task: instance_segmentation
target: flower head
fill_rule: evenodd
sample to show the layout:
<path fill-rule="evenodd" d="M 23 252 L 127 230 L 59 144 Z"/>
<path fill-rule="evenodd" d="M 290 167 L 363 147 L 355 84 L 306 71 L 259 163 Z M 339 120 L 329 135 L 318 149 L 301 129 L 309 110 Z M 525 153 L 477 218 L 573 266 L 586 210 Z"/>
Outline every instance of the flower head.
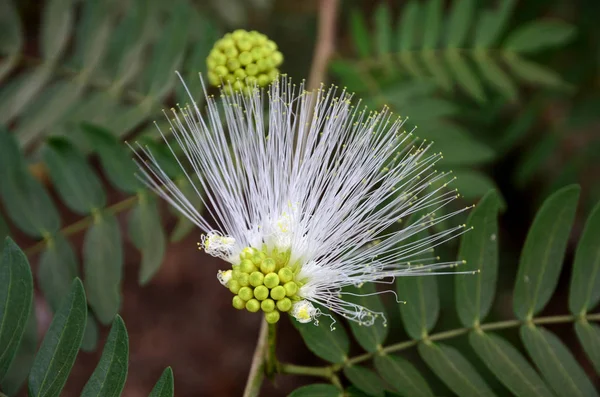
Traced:
<path fill-rule="evenodd" d="M 251 89 L 254 85 L 266 86 L 275 80 L 279 74 L 278 66 L 283 62 L 283 54 L 277 50 L 277 45 L 266 36 L 258 32 L 239 29 L 227 34 L 216 42 L 207 59 L 208 75 L 209 82 L 216 87 L 224 83 L 225 92 L 240 91 Z"/>
<path fill-rule="evenodd" d="M 403 131 L 404 120 L 395 117 L 387 108 L 380 112 L 369 112 L 351 103 L 352 95 L 335 87 L 308 92 L 284 76 L 264 91 L 255 87 L 251 95 L 223 95 L 222 117 L 215 99 L 207 97 L 206 117 L 195 104 L 174 111 L 170 119 L 172 135 L 185 156 L 177 161 L 182 167 L 202 176 L 198 190 L 204 190 L 208 219 L 200 213 L 169 178 L 149 151 L 143 149 L 149 160 L 141 165 L 145 182 L 204 231 L 199 248 L 230 263 L 231 269 L 218 272 L 218 280 L 233 293 L 233 307 L 254 312 L 263 311 L 268 322 L 278 322 L 281 313 L 288 312 L 300 322 L 314 321 L 322 313 L 319 306 L 365 325 L 371 325 L 379 314 L 345 299 L 344 287 L 369 282 L 385 282 L 395 277 L 434 273 L 455 263 L 438 263 L 430 248 L 461 234 L 464 224 L 424 237 L 422 231 L 462 210 L 435 218 L 436 211 L 457 197 L 456 192 L 442 188 L 451 178 L 447 173 L 435 171 L 434 166 L 442 154 L 433 152 L 430 145 Z M 400 230 L 393 226 L 420 213 L 417 220 Z M 265 101 L 269 112 L 264 114 Z"/>

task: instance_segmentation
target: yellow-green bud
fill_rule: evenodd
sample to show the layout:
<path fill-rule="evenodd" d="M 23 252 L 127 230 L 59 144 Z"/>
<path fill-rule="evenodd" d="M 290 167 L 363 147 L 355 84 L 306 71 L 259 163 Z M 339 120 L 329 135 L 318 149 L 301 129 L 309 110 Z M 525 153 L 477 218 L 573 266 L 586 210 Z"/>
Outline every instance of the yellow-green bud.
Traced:
<path fill-rule="evenodd" d="M 243 51 L 248 51 L 252 49 L 253 43 L 249 40 L 245 39 L 241 39 L 237 41 L 237 45 L 240 50 Z"/>
<path fill-rule="evenodd" d="M 279 285 L 280 281 L 278 275 L 272 272 L 267 274 L 264 278 L 263 282 L 266 287 L 270 289 L 271 289 Z"/>
<path fill-rule="evenodd" d="M 271 299 L 266 299 L 261 302 L 261 309 L 265 312 L 272 312 L 275 308 L 275 302 Z"/>
<path fill-rule="evenodd" d="M 258 66 L 254 63 L 250 63 L 245 67 L 245 71 L 248 76 L 256 76 L 259 72 Z"/>
<path fill-rule="evenodd" d="M 244 287 L 249 285 L 250 284 L 249 280 L 250 276 L 246 273 L 240 273 L 240 274 L 237 279 L 238 282 L 241 287 Z"/>
<path fill-rule="evenodd" d="M 257 267 L 261 265 L 262 261 L 262 259 L 260 255 L 256 254 L 252 257 L 251 261 L 252 259 L 253 264 L 257 266 Z"/>
<path fill-rule="evenodd" d="M 227 69 L 228 67 L 229 71 L 234 72 L 240 67 L 240 63 L 239 60 L 235 59 L 229 59 L 227 62 Z"/>
<path fill-rule="evenodd" d="M 246 73 L 242 68 L 235 70 L 234 75 L 237 79 L 244 80 L 246 77 Z"/>
<path fill-rule="evenodd" d="M 283 60 L 283 55 L 281 52 L 277 51 L 272 54 L 271 55 L 271 60 L 274 67 L 277 67 L 282 64 Z"/>
<path fill-rule="evenodd" d="M 237 295 L 235 295 L 232 300 L 232 303 L 233 307 L 239 310 L 241 310 L 245 308 L 246 302 Z"/>
<path fill-rule="evenodd" d="M 242 287 L 241 289 L 240 287 L 238 294 L 242 300 L 243 299 L 244 301 L 248 301 L 253 298 L 253 290 L 248 287 Z"/>
<path fill-rule="evenodd" d="M 247 302 L 246 303 L 246 309 L 250 312 L 258 312 L 260 309 L 260 303 L 255 299 L 251 299 Z"/>
<path fill-rule="evenodd" d="M 246 83 L 249 87 L 253 87 L 257 85 L 257 78 L 254 76 L 250 76 L 246 77 Z"/>
<path fill-rule="evenodd" d="M 227 57 L 228 61 L 233 60 L 237 60 L 238 54 L 239 56 L 239 51 L 234 47 L 226 49 L 223 52 L 226 57 Z"/>
<path fill-rule="evenodd" d="M 284 267 L 279 270 L 278 274 L 279 278 L 282 283 L 286 283 L 292 280 L 293 278 L 293 274 L 292 270 L 288 267 Z"/>
<path fill-rule="evenodd" d="M 269 77 L 265 74 L 260 74 L 258 77 L 258 82 L 259 86 L 263 87 L 267 85 L 268 85 L 269 81 Z"/>
<path fill-rule="evenodd" d="M 246 259 L 242 261 L 240 265 L 240 270 L 245 273 L 251 274 L 253 272 L 257 270 L 256 266 L 252 263 L 252 261 Z"/>
<path fill-rule="evenodd" d="M 234 83 L 236 80 L 235 76 L 232 74 L 230 73 L 225 76 L 224 81 L 227 83 Z"/>
<path fill-rule="evenodd" d="M 263 300 L 267 299 L 269 295 L 269 291 L 268 288 L 263 285 L 259 286 L 254 289 L 254 296 L 259 300 Z"/>
<path fill-rule="evenodd" d="M 239 81 L 235 81 L 232 86 L 235 91 L 239 91 L 243 89 L 245 86 L 243 82 L 238 80 Z"/>
<path fill-rule="evenodd" d="M 276 270 L 276 265 L 275 261 L 271 258 L 265 258 L 260 265 L 260 270 L 265 274 L 273 272 Z"/>
<path fill-rule="evenodd" d="M 209 82 L 213 85 L 218 86 L 224 82 L 232 82 L 232 87 L 224 90 L 226 94 L 231 91 L 240 92 L 252 92 L 246 88 L 253 86 L 245 81 L 246 76 L 255 76 L 260 73 L 264 75 L 260 80 L 261 86 L 266 86 L 276 79 L 279 74 L 278 66 L 283 63 L 283 55 L 277 50 L 277 45 L 264 35 L 257 32 L 249 32 L 240 29 L 227 34 L 221 39 L 217 41 L 206 60 L 209 76 Z M 232 80 L 225 78 L 230 74 L 241 81 L 234 85 Z M 250 259 L 242 253 L 241 259 Z M 227 72 L 222 69 L 224 65 Z"/>
<path fill-rule="evenodd" d="M 270 294 L 272 299 L 273 298 L 275 300 L 280 300 L 284 298 L 285 298 L 286 292 L 284 288 L 285 287 L 279 286 L 274 287 L 276 288 L 272 288 Z"/>
<path fill-rule="evenodd" d="M 224 66 L 222 65 L 215 67 L 214 71 L 218 77 L 225 77 L 228 73 L 228 69 Z"/>
<path fill-rule="evenodd" d="M 208 72 L 208 77 L 210 84 L 215 85 L 221 84 L 220 83 L 221 79 L 219 77 L 215 72 L 211 71 L 212 72 Z"/>
<path fill-rule="evenodd" d="M 251 247 L 247 247 L 243 249 L 241 254 L 240 255 L 241 259 L 250 259 L 253 255 L 253 251 Z"/>
<path fill-rule="evenodd" d="M 283 286 L 286 292 L 286 296 L 291 297 L 295 295 L 298 291 L 298 287 L 296 283 L 292 281 L 285 283 L 284 286 Z"/>
<path fill-rule="evenodd" d="M 253 62 L 253 58 L 250 52 L 246 51 L 243 51 L 245 52 L 240 53 L 238 58 L 241 64 L 241 65 L 245 66 Z"/>
<path fill-rule="evenodd" d="M 280 315 L 278 311 L 271 311 L 273 312 L 266 313 L 265 316 L 266 321 L 270 324 L 274 324 L 278 322 L 280 318 Z"/>
<path fill-rule="evenodd" d="M 277 301 L 276 305 L 279 311 L 280 310 L 282 312 L 286 312 L 290 310 L 291 310 L 292 304 L 291 300 L 287 297 Z"/>
<path fill-rule="evenodd" d="M 233 279 L 229 281 L 228 285 L 229 289 L 233 294 L 237 294 L 239 291 L 241 287 L 240 283 L 236 280 Z"/>
<path fill-rule="evenodd" d="M 257 287 L 263 285 L 264 276 L 263 273 L 257 271 L 252 273 L 251 273 L 249 277 L 249 281 L 252 286 Z"/>

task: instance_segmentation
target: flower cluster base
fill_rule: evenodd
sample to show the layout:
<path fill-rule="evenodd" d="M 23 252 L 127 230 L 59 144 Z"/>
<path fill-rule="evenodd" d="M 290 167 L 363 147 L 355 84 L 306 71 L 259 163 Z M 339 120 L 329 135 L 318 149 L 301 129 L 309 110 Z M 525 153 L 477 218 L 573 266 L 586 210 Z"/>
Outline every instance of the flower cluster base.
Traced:
<path fill-rule="evenodd" d="M 232 302 L 233 307 L 240 310 L 246 309 L 250 312 L 257 312 L 262 310 L 265 314 L 266 321 L 272 324 L 280 320 L 280 312 L 288 312 L 292 309 L 293 303 L 300 301 L 297 293 L 302 284 L 297 278 L 299 266 L 290 265 L 290 252 L 280 252 L 276 250 L 269 252 L 265 249 L 259 250 L 255 248 L 246 247 L 239 256 L 239 264 L 233 265 L 231 270 L 220 273 L 219 279 L 234 295 Z"/>

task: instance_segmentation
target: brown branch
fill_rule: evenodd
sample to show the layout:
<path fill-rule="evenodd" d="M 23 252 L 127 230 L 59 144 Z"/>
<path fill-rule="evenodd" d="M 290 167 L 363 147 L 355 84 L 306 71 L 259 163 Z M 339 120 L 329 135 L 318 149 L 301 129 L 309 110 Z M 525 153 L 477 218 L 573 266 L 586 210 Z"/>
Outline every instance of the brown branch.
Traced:
<path fill-rule="evenodd" d="M 267 346 L 267 342 L 269 331 L 268 323 L 263 319 L 261 322 L 261 326 L 257 343 L 254 353 L 248 378 L 244 391 L 243 397 L 258 397 L 265 374 L 265 363 Z"/>
<path fill-rule="evenodd" d="M 335 42 L 337 15 L 339 0 L 321 0 L 319 4 L 319 21 L 315 47 L 312 64 L 307 86 L 308 91 L 318 88 L 320 84 L 324 81 L 329 60 L 333 53 L 335 48 Z"/>

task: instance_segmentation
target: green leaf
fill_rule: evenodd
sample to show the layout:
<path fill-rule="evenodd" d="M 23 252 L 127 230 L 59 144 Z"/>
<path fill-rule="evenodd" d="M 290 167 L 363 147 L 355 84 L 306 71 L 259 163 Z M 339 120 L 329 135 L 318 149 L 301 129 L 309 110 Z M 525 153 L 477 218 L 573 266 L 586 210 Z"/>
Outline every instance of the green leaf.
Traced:
<path fill-rule="evenodd" d="M 366 26 L 366 23 L 361 12 L 353 8 L 350 15 L 350 25 L 351 33 L 354 45 L 358 53 L 361 58 L 368 58 L 370 55 L 370 46 L 369 33 Z"/>
<path fill-rule="evenodd" d="M 167 367 L 163 372 L 161 376 L 150 393 L 149 397 L 174 397 L 174 381 L 173 372 L 171 367 Z"/>
<path fill-rule="evenodd" d="M 47 192 L 38 181 L 33 178 L 27 169 L 21 152 L 14 138 L 5 128 L 0 126 L 0 181 L 0 195 L 3 201 L 6 213 L 19 229 L 32 237 L 39 238 L 47 234 L 54 234 L 60 228 L 60 217 Z"/>
<path fill-rule="evenodd" d="M 350 91 L 357 92 L 363 92 L 369 90 L 364 80 L 363 72 L 353 63 L 340 59 L 334 59 L 329 62 L 329 69 L 333 75 L 337 76 L 341 84 L 340 85 L 346 86 Z"/>
<path fill-rule="evenodd" d="M 193 175 L 191 178 L 194 185 L 191 184 L 187 177 L 183 176 L 176 178 L 175 183 L 180 191 L 192 204 L 195 209 L 200 213 L 204 210 L 204 205 L 202 198 L 199 194 L 203 194 L 202 187 L 197 175 Z M 198 227 L 192 222 L 182 213 L 170 205 L 169 209 L 178 219 L 177 223 L 171 233 L 170 238 L 170 242 L 176 242 L 181 240 L 189 234 L 193 230 Z"/>
<path fill-rule="evenodd" d="M 507 99 L 511 101 L 516 101 L 518 97 L 518 92 L 517 88 L 510 77 L 498 66 L 495 60 L 488 56 L 488 53 L 484 51 L 475 51 L 474 56 L 473 56 L 479 70 L 484 78 L 500 93 Z"/>
<path fill-rule="evenodd" d="M 564 22 L 558 21 L 543 20 L 541 21 L 534 21 L 529 23 L 514 30 L 506 39 L 503 47 L 508 50 L 520 53 L 536 53 L 548 48 L 560 46 L 571 40 L 576 32 L 575 27 Z"/>
<path fill-rule="evenodd" d="M 537 120 L 541 107 L 538 101 L 533 100 L 526 105 L 522 113 L 517 116 L 502 134 L 502 137 L 497 145 L 497 151 L 501 153 L 506 153 L 522 140 L 523 138 L 530 130 Z"/>
<path fill-rule="evenodd" d="M 593 365 L 597 373 L 600 374 L 600 328 L 596 324 L 592 324 L 585 322 L 577 322 L 575 325 L 575 329 L 579 340 L 586 354 Z"/>
<path fill-rule="evenodd" d="M 472 22 L 475 10 L 475 4 L 474 0 L 460 0 L 454 3 L 448 18 L 448 34 L 446 42 L 448 48 L 455 48 L 460 47 L 464 44 Z"/>
<path fill-rule="evenodd" d="M 378 56 L 382 56 L 392 52 L 391 38 L 392 32 L 391 12 L 387 3 L 381 2 L 377 7 L 374 14 L 374 19 L 376 31 L 375 32 L 375 42 Z"/>
<path fill-rule="evenodd" d="M 2 33 L 0 36 L 0 54 L 7 57 L 2 61 L 0 61 L 0 81 L 17 65 L 23 44 L 23 36 L 21 20 L 13 1 L 9 1 L 0 2 L 0 26 L 2 26 Z"/>
<path fill-rule="evenodd" d="M 17 354 L 4 378 L 0 378 L 1 390 L 9 396 L 17 395 L 24 384 L 30 371 L 38 345 L 38 338 L 37 321 L 35 311 L 35 301 L 32 299 L 23 337 L 17 351 Z"/>
<path fill-rule="evenodd" d="M 362 325 L 354 321 L 349 322 L 353 335 L 362 347 L 369 352 L 375 353 L 380 349 L 388 334 L 388 328 L 386 322 L 386 316 L 385 309 L 378 295 L 368 295 L 377 293 L 373 283 L 366 283 L 360 288 L 350 286 L 344 289 L 342 293 L 345 301 L 354 303 L 372 310 L 378 314 L 374 324 L 370 326 Z M 349 295 L 351 294 L 366 294 L 361 296 Z"/>
<path fill-rule="evenodd" d="M 27 107 L 27 117 L 22 120 L 15 132 L 19 139 L 21 146 L 28 147 L 39 141 L 44 131 L 61 119 L 71 108 L 76 102 L 83 92 L 84 86 L 80 81 L 74 80 L 61 80 L 52 84 L 39 94 L 34 102 Z"/>
<path fill-rule="evenodd" d="M 594 308 L 600 300 L 600 203 L 598 203 L 591 212 L 585 225 L 575 254 L 569 296 L 569 307 L 572 314 L 577 315 L 582 314 Z"/>
<path fill-rule="evenodd" d="M 429 125 L 425 128 L 418 130 L 419 136 L 433 142 L 433 149 L 442 152 L 444 155 L 439 164 L 447 167 L 459 165 L 469 165 L 485 163 L 491 161 L 494 157 L 494 153 L 492 149 L 472 138 L 464 128 L 456 124 L 440 123 L 437 125 Z"/>
<path fill-rule="evenodd" d="M 538 368 L 548 384 L 552 387 L 557 395 L 562 397 L 583 396 L 589 397 L 598 395 L 592 384 L 567 347 L 553 334 L 545 329 L 532 326 L 525 325 L 520 328 L 521 339 L 528 353 Z"/>
<path fill-rule="evenodd" d="M 96 368 L 88 381 L 84 387 L 81 396 L 84 397 L 120 397 L 127 377 L 128 370 L 129 342 L 126 327 L 121 317 L 117 315 L 114 321 L 109 334 L 101 357 Z"/>
<path fill-rule="evenodd" d="M 480 102 L 485 101 L 485 96 L 482 85 L 469 67 L 464 59 L 457 50 L 447 50 L 446 55 L 449 65 L 455 76 L 458 83 L 471 97 Z"/>
<path fill-rule="evenodd" d="M 33 297 L 33 282 L 28 260 L 20 249 L 11 238 L 7 237 L 3 243 L 2 259 L 0 263 L 0 379 L 3 379 L 16 355 L 24 333 Z"/>
<path fill-rule="evenodd" d="M 439 314 L 439 302 L 437 281 L 435 277 L 426 275 L 422 276 L 398 277 L 396 280 L 396 289 L 399 299 L 405 301 L 405 304 L 400 305 L 400 312 L 405 330 L 412 339 L 419 340 L 427 336 L 436 324 Z M 411 244 L 428 237 L 428 231 L 425 229 L 402 241 L 402 244 Z M 407 225 L 426 223 L 428 218 L 422 217 L 422 213 L 416 213 L 408 219 Z M 423 244 L 422 250 L 425 250 L 430 246 Z M 418 266 L 419 262 L 410 265 Z"/>
<path fill-rule="evenodd" d="M 482 332 L 472 331 L 469 335 L 469 341 L 474 350 L 485 364 L 514 395 L 523 397 L 536 396 L 544 397 L 552 394 L 540 377 L 518 350 L 505 340 L 497 335 L 491 334 L 486 334 Z"/>
<path fill-rule="evenodd" d="M 417 33 L 417 28 L 419 25 L 419 18 L 421 11 L 421 7 L 419 1 L 415 0 L 410 0 L 404 7 L 402 13 L 401 18 L 398 24 L 398 35 L 397 39 L 399 52 L 405 52 L 411 50 L 415 44 L 415 37 Z"/>
<path fill-rule="evenodd" d="M 524 187 L 544 166 L 553 156 L 561 143 L 561 137 L 557 136 L 557 134 L 550 133 L 544 135 L 537 140 L 535 145 L 523 154 L 520 162 L 517 166 L 517 172 L 514 178 L 517 186 Z"/>
<path fill-rule="evenodd" d="M 83 215 L 90 213 L 105 206 L 106 202 L 105 192 L 99 179 L 85 159 L 83 155 L 67 140 L 60 138 L 52 138 L 48 143 L 44 151 L 44 159 L 47 165 L 52 179 L 57 190 L 67 205 L 74 211 Z"/>
<path fill-rule="evenodd" d="M 161 222 L 156 200 L 154 197 L 145 193 L 139 193 L 138 205 L 131 211 L 129 221 L 129 236 L 136 247 L 141 251 L 142 257 L 141 265 L 139 275 L 139 282 L 142 286 L 149 281 L 159 269 L 163 259 L 166 247 L 166 239 Z"/>
<path fill-rule="evenodd" d="M 429 128 L 419 131 L 419 135 L 428 139 L 424 134 L 429 132 L 434 133 L 436 132 L 434 128 L 430 128 L 434 123 L 440 119 L 455 115 L 458 111 L 456 105 L 444 99 L 423 97 L 418 100 L 408 102 L 401 110 L 404 116 L 408 116 L 410 122 L 417 125 L 424 124 Z M 451 131 L 446 134 L 457 134 L 456 131 Z M 440 133 L 438 138 L 443 139 L 444 135 Z M 450 131 L 450 127 L 445 129 Z"/>
<path fill-rule="evenodd" d="M 300 323 L 295 320 L 291 320 L 292 323 L 300 333 L 309 350 L 319 357 L 327 361 L 334 363 L 343 363 L 347 358 L 349 351 L 349 340 L 346 332 L 341 324 L 338 321 L 332 330 L 328 321 L 321 321 L 316 326 L 313 322 L 307 323 Z"/>
<path fill-rule="evenodd" d="M 452 347 L 440 344 L 430 343 L 419 343 L 418 350 L 421 357 L 432 370 L 453 392 L 462 397 L 477 396 L 493 396 L 495 395 L 479 374 L 478 374 L 473 366 L 459 351 Z"/>
<path fill-rule="evenodd" d="M 90 145 L 98 155 L 102 166 L 107 178 L 115 187 L 124 192 L 129 193 L 135 193 L 143 186 L 135 176 L 135 174 L 138 170 L 132 158 L 132 152 L 127 148 L 112 134 L 107 129 L 86 123 L 82 123 L 81 127 Z"/>
<path fill-rule="evenodd" d="M 410 362 L 398 356 L 390 355 L 376 355 L 374 361 L 375 367 L 384 380 L 403 396 L 418 397 L 433 397 L 434 395 L 427 382 Z"/>
<path fill-rule="evenodd" d="M 330 384 L 318 384 L 318 383 L 301 387 L 295 390 L 287 396 L 290 397 L 343 397 L 343 392 L 336 387 Z"/>
<path fill-rule="evenodd" d="M 122 276 L 123 258 L 121 236 L 119 226 L 115 217 L 108 213 L 98 213 L 94 219 L 94 223 L 86 234 L 83 246 L 83 254 L 85 285 L 90 306 L 102 324 L 110 324 L 118 312 L 120 305 L 120 291 Z"/>
<path fill-rule="evenodd" d="M 504 59 L 512 72 L 522 79 L 531 83 L 552 87 L 564 88 L 569 86 L 564 82 L 559 74 L 543 66 L 526 60 L 513 53 L 506 53 Z"/>
<path fill-rule="evenodd" d="M 521 320 L 530 319 L 544 308 L 555 290 L 562 265 L 574 217 L 580 190 L 579 186 L 571 185 L 556 192 L 545 201 L 537 214 L 529 231 L 521 255 L 517 278 L 514 289 L 513 305 L 516 316 Z"/>
<path fill-rule="evenodd" d="M 74 279 L 79 276 L 79 267 L 77 257 L 69 241 L 64 238 L 60 233 L 48 240 L 46 248 L 41 255 L 37 275 L 37 281 L 39 286 L 42 291 L 47 302 L 54 313 L 58 310 L 65 296 L 69 293 L 69 289 Z"/>
<path fill-rule="evenodd" d="M 507 24 L 512 16 L 512 12 L 516 3 L 516 0 L 501 0 L 499 10 L 495 11 L 484 11 L 478 21 L 475 34 L 475 44 L 476 48 L 487 48 L 495 44 L 504 31 Z"/>
<path fill-rule="evenodd" d="M 99 333 L 98 325 L 96 320 L 92 311 L 88 308 L 87 314 L 86 325 L 82 342 L 81 346 L 81 350 L 88 352 L 94 352 L 96 349 L 98 343 Z"/>
<path fill-rule="evenodd" d="M 85 71 L 86 74 L 80 74 L 82 80 L 86 79 L 90 76 L 102 59 L 105 54 L 110 36 L 112 33 L 112 17 L 110 7 L 111 4 L 101 0 L 90 0 L 85 2 L 81 18 L 77 26 L 77 31 L 75 32 L 76 42 L 76 48 L 73 63 Z"/>
<path fill-rule="evenodd" d="M 346 366 L 343 371 L 345 375 L 351 383 L 364 392 L 372 396 L 383 397 L 385 392 L 385 389 L 380 378 L 372 370 L 356 365 Z"/>
<path fill-rule="evenodd" d="M 453 87 L 452 79 L 447 71 L 447 67 L 443 63 L 443 59 L 439 55 L 439 53 L 435 50 L 432 49 L 428 50 L 421 51 L 423 63 L 428 70 L 431 74 L 433 78 L 440 87 L 446 91 L 451 91 Z M 438 0 L 431 0 L 436 1 Z"/>
<path fill-rule="evenodd" d="M 469 327 L 480 324 L 490 311 L 494 298 L 498 267 L 498 216 L 501 206 L 501 199 L 496 191 L 492 190 L 485 195 L 478 204 L 470 213 L 467 222 L 467 227 L 473 229 L 462 235 L 458 256 L 459 260 L 465 260 L 466 264 L 460 266 L 459 270 L 465 272 L 473 272 L 476 274 L 455 274 L 456 307 L 461 322 L 465 327 Z"/>
<path fill-rule="evenodd" d="M 144 86 L 148 88 L 148 96 L 153 98 L 160 99 L 169 92 L 175 81 L 175 75 L 172 71 L 177 70 L 182 60 L 187 43 L 189 24 L 191 17 L 190 4 L 186 2 L 177 2 L 170 7 L 171 12 L 169 20 L 158 41 L 154 46 L 152 52 L 152 61 L 146 68 L 146 72 L 144 76 Z"/>
<path fill-rule="evenodd" d="M 441 0 L 429 0 L 425 6 L 425 18 L 423 32 L 423 49 L 430 50 L 437 48 L 439 42 L 440 32 L 443 25 L 442 20 L 442 4 Z"/>
<path fill-rule="evenodd" d="M 0 213 L 0 241 L 4 241 L 7 236 L 8 236 L 9 232 L 8 225 L 7 225 L 5 220 Z M 2 254 L 3 250 L 3 246 L 0 246 L 0 255 Z"/>
<path fill-rule="evenodd" d="M 69 294 L 54 317 L 35 358 L 29 377 L 29 396 L 36 397 L 42 397 L 59 396 L 74 363 L 82 341 L 86 322 L 87 309 L 85 293 L 81 281 L 77 278 L 72 284 Z"/>
<path fill-rule="evenodd" d="M 72 0 L 50 0 L 44 4 L 40 34 L 41 49 L 42 55 L 47 61 L 56 61 L 61 55 L 67 44 L 74 18 L 73 11 Z"/>
<path fill-rule="evenodd" d="M 452 183 L 452 187 L 457 189 L 461 197 L 468 201 L 481 198 L 482 197 L 491 190 L 496 188 L 494 181 L 486 174 L 476 170 L 468 169 L 457 169 L 452 171 L 456 178 Z"/>

